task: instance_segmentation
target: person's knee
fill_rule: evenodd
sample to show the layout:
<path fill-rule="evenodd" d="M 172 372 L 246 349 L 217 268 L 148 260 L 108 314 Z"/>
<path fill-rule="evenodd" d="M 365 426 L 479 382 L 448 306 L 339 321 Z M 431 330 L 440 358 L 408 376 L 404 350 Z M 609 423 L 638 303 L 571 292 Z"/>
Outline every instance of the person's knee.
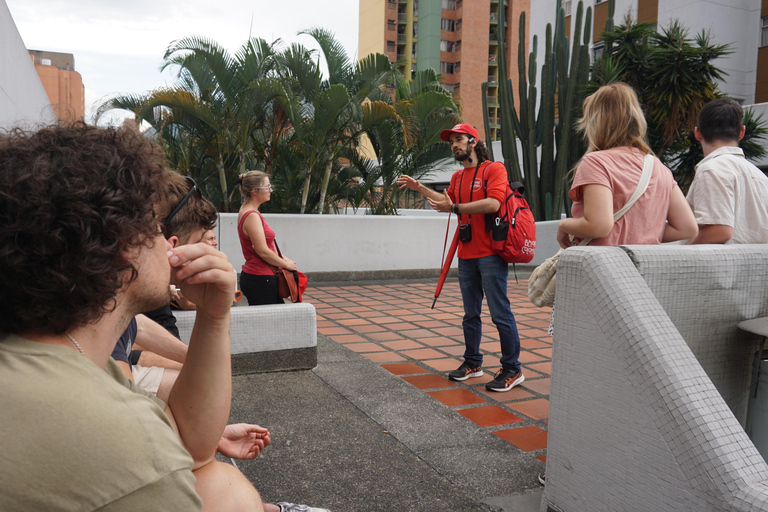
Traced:
<path fill-rule="evenodd" d="M 263 512 L 262 500 L 258 492 L 242 473 L 231 465 L 217 461 L 213 461 L 194 471 L 196 479 L 196 489 L 203 502 L 203 511 L 246 511 Z"/>

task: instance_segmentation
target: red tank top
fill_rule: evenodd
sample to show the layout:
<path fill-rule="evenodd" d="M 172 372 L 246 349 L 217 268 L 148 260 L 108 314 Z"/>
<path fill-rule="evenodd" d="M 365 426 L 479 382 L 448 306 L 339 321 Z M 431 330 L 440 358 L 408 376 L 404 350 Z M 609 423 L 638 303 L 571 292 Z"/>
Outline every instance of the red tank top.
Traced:
<path fill-rule="evenodd" d="M 242 267 L 242 271 L 248 274 L 255 275 L 270 275 L 274 274 L 273 268 L 259 256 L 254 249 L 250 239 L 245 234 L 242 229 L 243 224 L 248 215 L 255 212 L 261 219 L 268 248 L 277 254 L 275 247 L 275 233 L 269 226 L 262 215 L 256 210 L 250 210 L 244 213 L 238 225 L 238 233 L 245 262 Z"/>

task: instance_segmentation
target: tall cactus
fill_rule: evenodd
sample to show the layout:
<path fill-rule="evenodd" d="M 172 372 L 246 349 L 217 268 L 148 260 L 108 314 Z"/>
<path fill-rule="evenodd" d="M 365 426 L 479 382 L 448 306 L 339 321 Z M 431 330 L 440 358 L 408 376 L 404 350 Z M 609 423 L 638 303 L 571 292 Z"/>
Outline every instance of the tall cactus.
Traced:
<path fill-rule="evenodd" d="M 569 45 L 569 38 L 565 31 L 565 14 L 558 0 L 556 7 L 556 19 L 554 31 L 549 23 L 546 30 L 544 60 L 541 72 L 541 92 L 538 113 L 536 107 L 537 83 L 537 37 L 533 36 L 526 69 L 526 57 L 525 12 L 521 13 L 520 20 L 518 55 L 519 85 L 519 118 L 515 110 L 512 87 L 507 75 L 504 29 L 499 32 L 499 88 L 502 125 L 502 151 L 510 179 L 520 179 L 520 160 L 517 152 L 516 137 L 520 139 L 522 150 L 522 163 L 528 201 L 537 220 L 557 219 L 568 206 L 567 192 L 569 185 L 568 172 L 584 152 L 573 125 L 584 98 L 584 89 L 590 78 L 589 42 L 591 36 L 592 8 L 584 9 L 583 2 L 579 0 L 575 18 L 573 43 Z M 612 25 L 615 0 L 609 0 L 609 18 L 605 26 Z M 500 24 L 505 20 L 504 0 L 499 1 Z M 484 103 L 484 114 L 487 122 L 488 110 Z M 536 153 L 541 148 L 540 164 Z M 484 94 L 487 89 L 484 83 Z"/>

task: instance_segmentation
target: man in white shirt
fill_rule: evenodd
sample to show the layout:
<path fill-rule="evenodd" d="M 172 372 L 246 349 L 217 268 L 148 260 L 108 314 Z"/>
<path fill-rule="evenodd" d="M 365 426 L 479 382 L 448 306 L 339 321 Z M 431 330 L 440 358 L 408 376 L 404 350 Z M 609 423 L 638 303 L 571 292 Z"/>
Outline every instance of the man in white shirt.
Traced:
<path fill-rule="evenodd" d="M 720 99 L 706 104 L 700 113 L 695 133 L 695 138 L 701 142 L 704 157 L 696 168 L 696 173 L 687 196 L 687 200 L 693 211 L 699 226 L 699 234 L 688 242 L 692 244 L 747 243 L 768 243 L 768 177 L 754 165 L 747 161 L 739 144 L 745 133 L 742 108 L 732 100 Z"/>

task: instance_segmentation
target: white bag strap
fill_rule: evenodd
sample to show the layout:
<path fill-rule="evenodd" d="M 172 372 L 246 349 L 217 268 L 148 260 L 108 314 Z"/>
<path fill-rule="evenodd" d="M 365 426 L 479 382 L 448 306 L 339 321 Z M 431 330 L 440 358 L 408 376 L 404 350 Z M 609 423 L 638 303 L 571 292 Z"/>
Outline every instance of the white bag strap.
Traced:
<path fill-rule="evenodd" d="M 614 222 L 618 221 L 634 204 L 647 189 L 652 175 L 654 164 L 654 156 L 651 154 L 646 154 L 644 158 L 644 164 L 642 173 L 637 187 L 634 193 L 623 207 L 614 213 Z M 587 238 L 589 239 L 584 239 L 577 245 L 582 246 L 587 245 L 593 238 Z"/>

